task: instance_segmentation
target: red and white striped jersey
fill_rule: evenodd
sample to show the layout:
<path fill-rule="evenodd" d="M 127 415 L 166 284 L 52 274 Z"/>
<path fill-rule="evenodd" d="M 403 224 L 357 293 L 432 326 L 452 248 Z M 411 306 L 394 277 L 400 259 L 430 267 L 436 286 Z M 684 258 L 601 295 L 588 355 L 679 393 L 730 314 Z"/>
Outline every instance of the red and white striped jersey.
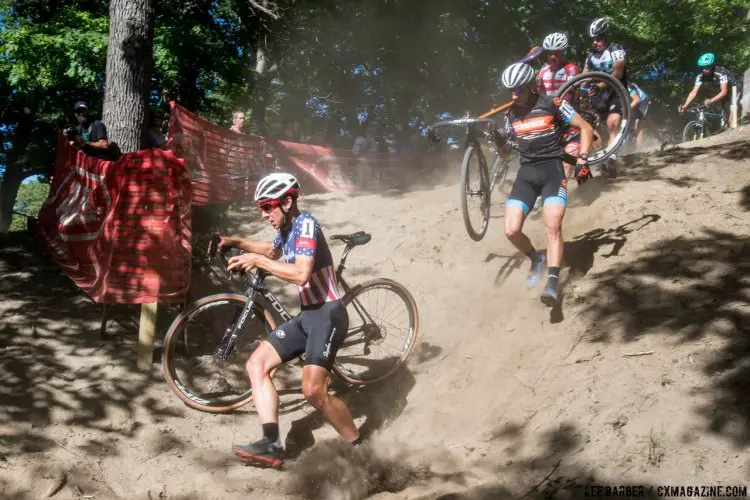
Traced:
<path fill-rule="evenodd" d="M 296 217 L 291 226 L 287 231 L 280 229 L 273 243 L 275 249 L 282 249 L 284 262 L 295 263 L 297 256 L 313 257 L 314 261 L 313 268 L 310 278 L 303 286 L 297 285 L 298 292 L 302 308 L 342 299 L 342 297 L 337 287 L 332 257 L 323 233 L 316 219 L 310 213 L 302 212 Z"/>
<path fill-rule="evenodd" d="M 569 63 L 555 72 L 551 68 L 546 62 L 537 75 L 537 82 L 540 92 L 544 94 L 554 96 L 561 87 L 565 83 L 571 78 L 579 74 L 580 70 L 575 64 Z"/>

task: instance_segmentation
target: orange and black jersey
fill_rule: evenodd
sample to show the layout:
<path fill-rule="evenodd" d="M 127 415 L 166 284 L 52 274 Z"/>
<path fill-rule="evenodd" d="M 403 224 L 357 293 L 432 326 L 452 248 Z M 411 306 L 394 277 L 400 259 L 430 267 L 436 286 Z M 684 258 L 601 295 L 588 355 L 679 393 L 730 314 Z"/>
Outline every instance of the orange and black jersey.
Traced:
<path fill-rule="evenodd" d="M 523 167 L 547 162 L 562 154 L 562 138 L 566 127 L 577 114 L 570 104 L 547 95 L 533 96 L 530 103 L 524 106 L 514 105 L 509 112 L 510 130 L 518 146 L 521 157 L 520 162 Z"/>

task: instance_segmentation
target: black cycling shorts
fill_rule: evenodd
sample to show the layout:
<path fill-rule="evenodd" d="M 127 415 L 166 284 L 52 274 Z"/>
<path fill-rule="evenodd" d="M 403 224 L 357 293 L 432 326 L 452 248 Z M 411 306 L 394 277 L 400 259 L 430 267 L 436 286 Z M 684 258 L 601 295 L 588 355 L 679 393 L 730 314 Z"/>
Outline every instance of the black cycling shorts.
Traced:
<path fill-rule="evenodd" d="M 525 214 L 529 214 L 537 199 L 541 194 L 544 206 L 550 203 L 557 203 L 565 207 L 567 203 L 567 183 L 561 160 L 554 160 L 542 164 L 531 166 L 522 166 L 519 170 L 505 206 L 518 206 L 522 208 Z"/>
<path fill-rule="evenodd" d="M 610 114 L 618 114 L 623 115 L 623 112 L 620 100 L 617 93 L 611 89 L 604 89 L 599 95 L 594 98 L 593 106 L 598 112 L 606 117 Z"/>
<path fill-rule="evenodd" d="M 345 305 L 341 299 L 322 304 L 307 307 L 297 316 L 279 326 L 269 334 L 268 339 L 275 349 L 284 363 L 285 363 L 305 353 L 305 365 L 314 365 L 323 367 L 328 370 L 332 368 L 337 352 L 346 336 L 349 320 Z"/>

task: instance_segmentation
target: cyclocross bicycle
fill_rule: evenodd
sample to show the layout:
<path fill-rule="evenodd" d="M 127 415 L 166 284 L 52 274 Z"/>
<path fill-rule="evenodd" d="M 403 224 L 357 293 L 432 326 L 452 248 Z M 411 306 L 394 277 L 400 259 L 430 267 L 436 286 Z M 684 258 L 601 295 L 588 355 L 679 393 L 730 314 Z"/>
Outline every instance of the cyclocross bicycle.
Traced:
<path fill-rule="evenodd" d="M 254 273 L 238 273 L 247 287 L 244 294 L 221 293 L 205 297 L 192 303 L 173 321 L 164 339 L 162 362 L 163 373 L 171 389 L 188 406 L 201 411 L 219 413 L 233 410 L 249 403 L 253 396 L 244 365 L 252 352 L 278 324 L 291 319 L 291 315 L 264 283 L 268 273 L 259 269 Z M 337 354 L 333 371 L 344 380 L 355 385 L 364 385 L 379 381 L 395 373 L 405 362 L 415 345 L 419 329 L 419 316 L 414 298 L 404 286 L 390 279 L 377 278 L 350 287 L 342 276 L 348 254 L 354 247 L 368 243 L 372 237 L 363 231 L 352 234 L 331 236 L 331 240 L 341 240 L 346 244 L 336 271 L 337 282 L 344 292 L 343 298 L 349 317 L 349 330 Z M 215 252 L 220 238 L 214 235 L 209 258 L 218 257 L 225 270 L 227 262 L 224 252 Z"/>
<path fill-rule="evenodd" d="M 693 120 L 687 123 L 683 130 L 682 138 L 684 142 L 692 141 L 704 138 L 725 130 L 729 127 L 723 112 L 718 113 L 712 112 L 708 112 L 709 106 L 702 104 L 685 110 L 685 112 L 696 113 L 698 116 L 697 120 Z M 720 124 L 718 129 L 707 120 L 708 117 L 718 118 Z"/>
<path fill-rule="evenodd" d="M 496 121 L 488 117 L 512 107 L 512 102 L 496 108 L 478 118 L 465 117 L 460 119 L 438 122 L 429 127 L 428 136 L 433 140 L 438 140 L 436 130 L 443 127 L 454 126 L 463 127 L 466 133 L 464 144 L 465 151 L 461 169 L 461 181 L 460 186 L 462 215 L 469 236 L 476 241 L 483 239 L 488 227 L 490 215 L 491 195 L 496 185 L 502 184 L 507 176 L 510 165 L 518 155 L 509 153 L 504 160 L 498 152 L 504 147 L 510 152 L 518 148 L 512 141 L 508 141 L 503 145 L 498 134 Z M 593 166 L 604 162 L 620 148 L 633 115 L 630 109 L 630 97 L 622 83 L 611 75 L 601 72 L 588 72 L 576 76 L 567 81 L 557 92 L 558 97 L 563 96 L 592 127 L 595 132 L 595 141 L 589 153 L 589 165 Z M 603 112 L 595 95 L 589 89 L 601 85 L 606 86 L 598 92 L 614 92 L 624 113 L 616 137 L 611 141 L 607 141 L 608 132 L 602 116 Z M 478 198 L 481 221 L 475 224 L 471 219 L 470 201 Z M 490 152 L 496 154 L 491 169 L 481 146 L 481 138 L 488 139 Z M 554 156 L 574 164 L 577 159 L 566 153 Z M 504 126 L 508 128 L 508 119 L 506 114 Z"/>

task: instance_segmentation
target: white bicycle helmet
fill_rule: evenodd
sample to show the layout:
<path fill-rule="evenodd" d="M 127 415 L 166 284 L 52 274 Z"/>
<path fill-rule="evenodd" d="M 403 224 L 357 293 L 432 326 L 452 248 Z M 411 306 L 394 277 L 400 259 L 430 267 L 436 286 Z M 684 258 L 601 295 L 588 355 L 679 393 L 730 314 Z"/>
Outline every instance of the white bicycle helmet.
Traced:
<path fill-rule="evenodd" d="M 608 29 L 608 25 L 607 21 L 603 18 L 598 18 L 592 22 L 589 28 L 589 34 L 591 38 L 595 38 L 600 35 L 606 33 Z"/>
<path fill-rule="evenodd" d="M 299 195 L 300 187 L 299 182 L 293 175 L 286 173 L 271 173 L 264 177 L 259 181 L 255 191 L 254 200 L 257 202 L 268 200 L 277 200 L 283 196 L 288 195 L 295 197 Z"/>
<path fill-rule="evenodd" d="M 543 44 L 543 49 L 550 51 L 564 50 L 568 48 L 568 40 L 566 35 L 562 33 L 554 33 L 549 35 L 544 39 Z"/>
<path fill-rule="evenodd" d="M 511 89 L 523 86 L 534 80 L 535 74 L 533 69 L 530 65 L 523 63 L 515 63 L 504 70 L 501 79 L 502 83 L 506 88 Z"/>

